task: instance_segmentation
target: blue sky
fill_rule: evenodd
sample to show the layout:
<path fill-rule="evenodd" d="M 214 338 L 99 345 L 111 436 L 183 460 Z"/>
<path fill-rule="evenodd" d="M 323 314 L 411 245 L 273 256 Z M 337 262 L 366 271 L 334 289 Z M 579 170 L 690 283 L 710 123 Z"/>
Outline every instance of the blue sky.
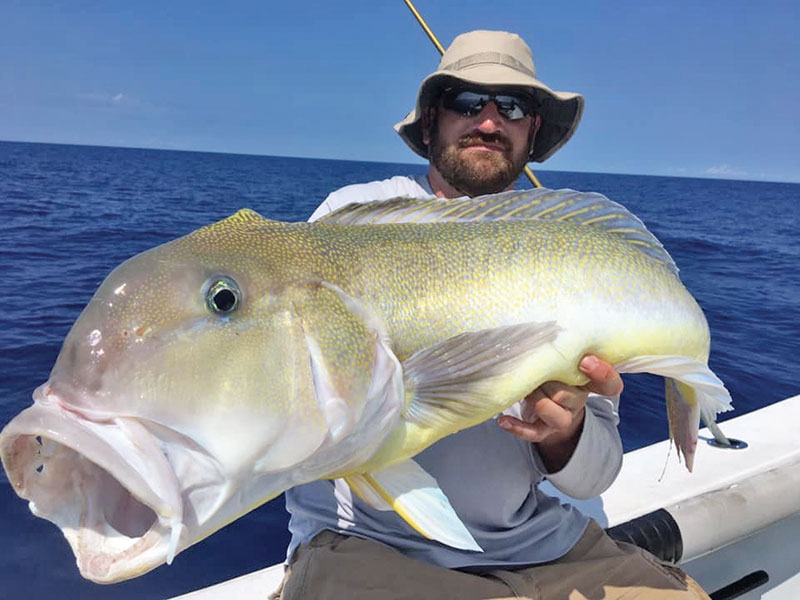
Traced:
<path fill-rule="evenodd" d="M 435 69 L 439 56 L 401 0 L 272 2 L 137 1 L 133 2 L 5 0 L 0 9 L 0 139 L 398 162 L 420 162 L 390 129 L 412 106 L 420 79 Z M 532 46 L 539 76 L 551 88 L 582 93 L 588 99 L 582 123 L 576 135 L 543 169 L 800 181 L 800 34 L 800 3 L 793 1 L 570 2 L 417 0 L 416 6 L 446 46 L 458 33 L 473 29 L 503 29 L 520 33 Z"/>

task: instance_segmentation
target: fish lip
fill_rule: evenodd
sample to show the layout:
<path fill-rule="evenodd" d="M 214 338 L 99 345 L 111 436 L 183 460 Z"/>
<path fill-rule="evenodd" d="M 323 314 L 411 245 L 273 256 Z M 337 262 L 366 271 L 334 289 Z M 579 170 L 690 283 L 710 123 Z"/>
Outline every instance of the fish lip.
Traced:
<path fill-rule="evenodd" d="M 56 523 L 68 540 L 83 576 L 98 583 L 109 583 L 139 575 L 160 565 L 185 546 L 185 541 L 179 540 L 182 529 L 183 507 L 179 485 L 166 457 L 159 451 L 156 439 L 134 420 L 101 418 L 97 420 L 68 405 L 45 383 L 34 392 L 34 404 L 9 422 L 0 434 L 0 457 L 10 482 L 18 495 L 28 500 L 32 513 Z M 133 512 L 118 511 L 119 502 Z"/>

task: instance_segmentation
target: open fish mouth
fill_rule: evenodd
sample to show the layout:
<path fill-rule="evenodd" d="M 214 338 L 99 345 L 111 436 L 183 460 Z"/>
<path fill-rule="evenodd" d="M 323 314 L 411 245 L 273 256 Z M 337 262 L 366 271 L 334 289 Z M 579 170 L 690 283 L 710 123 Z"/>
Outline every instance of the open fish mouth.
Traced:
<path fill-rule="evenodd" d="M 176 553 L 186 545 L 180 484 L 157 438 L 136 419 L 122 417 L 96 418 L 68 408 L 46 383 L 34 392 L 34 404 L 11 421 L 0 435 L 0 454 L 10 482 L 19 496 L 29 500 L 29 507 L 35 515 L 50 520 L 61 529 L 76 557 L 78 568 L 83 576 L 98 583 L 110 583 L 142 574 L 165 562 L 170 562 Z"/>

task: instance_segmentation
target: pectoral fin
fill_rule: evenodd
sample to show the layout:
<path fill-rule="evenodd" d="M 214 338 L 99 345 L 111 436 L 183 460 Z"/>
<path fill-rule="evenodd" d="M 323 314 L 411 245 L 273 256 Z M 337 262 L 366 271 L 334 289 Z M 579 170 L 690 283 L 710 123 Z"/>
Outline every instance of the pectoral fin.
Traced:
<path fill-rule="evenodd" d="M 554 321 L 507 326 L 460 334 L 441 343 L 417 352 L 403 362 L 406 390 L 412 397 L 404 416 L 411 423 L 447 430 L 456 425 L 461 429 L 467 422 L 479 422 L 501 411 L 535 387 L 535 381 L 530 381 L 531 369 L 523 367 L 542 347 L 554 341 L 560 329 Z"/>
<path fill-rule="evenodd" d="M 393 509 L 414 529 L 425 537 L 456 548 L 475 551 L 483 551 L 457 515 L 434 478 L 411 459 L 399 463 L 372 473 L 350 475 L 344 478 L 351 488 L 361 499 L 379 510 Z"/>

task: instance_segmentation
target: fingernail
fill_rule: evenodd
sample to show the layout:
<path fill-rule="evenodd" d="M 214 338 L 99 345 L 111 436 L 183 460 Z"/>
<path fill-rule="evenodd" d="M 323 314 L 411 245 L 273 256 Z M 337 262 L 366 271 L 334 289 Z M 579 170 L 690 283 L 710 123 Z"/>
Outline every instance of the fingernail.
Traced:
<path fill-rule="evenodd" d="M 599 365 L 599 361 L 596 356 L 589 355 L 584 357 L 579 364 L 580 370 L 585 371 L 591 370 L 595 368 Z"/>
<path fill-rule="evenodd" d="M 504 429 L 507 430 L 511 429 L 512 426 L 510 422 L 506 420 L 501 420 L 497 422 L 499 426 Z"/>

